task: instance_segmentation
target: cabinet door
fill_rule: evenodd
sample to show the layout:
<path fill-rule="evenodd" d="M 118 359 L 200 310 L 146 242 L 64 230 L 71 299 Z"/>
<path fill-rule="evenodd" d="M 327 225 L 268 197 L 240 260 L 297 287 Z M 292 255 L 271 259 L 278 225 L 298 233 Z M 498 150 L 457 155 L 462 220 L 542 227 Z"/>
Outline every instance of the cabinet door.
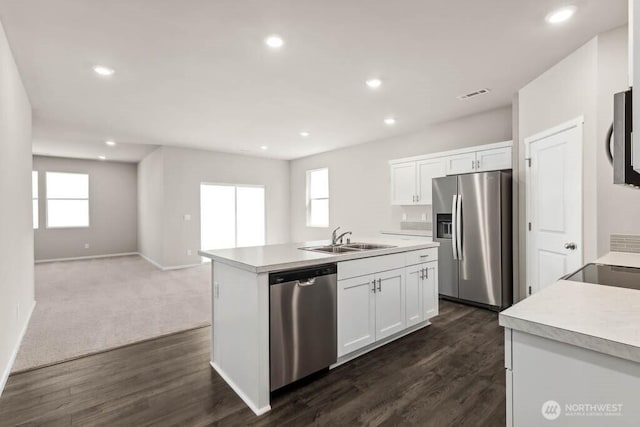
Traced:
<path fill-rule="evenodd" d="M 438 315 L 439 311 L 438 288 L 438 266 L 437 262 L 430 262 L 423 265 L 426 270 L 426 274 L 422 282 L 422 296 L 424 320 L 427 320 Z"/>
<path fill-rule="evenodd" d="M 404 163 L 394 164 L 390 165 L 391 183 L 391 205 L 411 205 L 415 203 L 416 195 L 416 162 L 408 162 Z"/>
<path fill-rule="evenodd" d="M 423 265 L 418 264 L 406 268 L 405 271 L 406 282 L 405 293 L 405 319 L 406 327 L 409 327 L 421 322 L 423 319 L 422 277 Z"/>
<path fill-rule="evenodd" d="M 446 175 L 452 175 L 476 172 L 476 152 L 470 152 L 468 153 L 464 153 L 447 157 L 446 160 Z"/>
<path fill-rule="evenodd" d="M 338 281 L 338 316 L 337 320 L 338 328 L 338 357 L 352 352 L 370 344 L 375 341 L 375 308 L 374 275 L 367 275 Z"/>
<path fill-rule="evenodd" d="M 374 339 L 378 340 L 397 333 L 405 328 L 405 279 L 404 268 L 376 274 L 376 283 L 375 322 L 376 331 Z"/>
<path fill-rule="evenodd" d="M 417 193 L 417 204 L 424 205 L 432 205 L 432 179 L 435 178 L 446 176 L 445 165 L 445 158 L 437 158 L 435 159 L 422 160 L 417 162 L 417 180 L 418 184 Z"/>
<path fill-rule="evenodd" d="M 478 166 L 478 171 L 487 171 L 508 169 L 512 168 L 512 147 L 504 147 L 495 149 L 480 151 L 476 153 L 477 164 Z"/>

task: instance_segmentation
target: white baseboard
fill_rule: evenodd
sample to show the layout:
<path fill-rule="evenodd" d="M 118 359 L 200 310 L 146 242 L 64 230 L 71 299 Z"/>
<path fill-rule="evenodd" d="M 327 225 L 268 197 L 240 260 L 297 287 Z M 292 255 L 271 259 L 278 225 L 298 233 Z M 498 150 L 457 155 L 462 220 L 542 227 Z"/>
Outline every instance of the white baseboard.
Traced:
<path fill-rule="evenodd" d="M 353 352 L 342 356 L 338 358 L 337 362 L 328 368 L 333 369 L 376 349 L 416 331 L 431 325 L 431 321 L 427 320 L 412 326 L 411 327 L 386 338 L 369 345 Z"/>
<path fill-rule="evenodd" d="M 66 261 L 83 260 L 92 259 L 105 258 L 125 256 L 138 255 L 138 252 L 128 252 L 126 253 L 121 253 L 98 255 L 84 256 L 78 257 L 60 258 L 52 259 L 36 260 L 35 262 L 36 264 L 43 263 L 55 262 Z"/>
<path fill-rule="evenodd" d="M 150 263 L 159 269 L 163 270 L 164 271 L 181 269 L 193 267 L 201 265 L 203 263 L 190 264 L 186 265 L 170 266 L 163 266 L 157 262 L 141 253 L 138 252 L 137 254 Z"/>
<path fill-rule="evenodd" d="M 254 413 L 258 416 L 265 414 L 271 410 L 271 406 L 269 405 L 259 408 L 255 405 L 253 401 L 226 375 L 222 369 L 213 362 L 209 362 L 212 367 L 223 379 L 234 391 Z"/>
<path fill-rule="evenodd" d="M 19 349 L 22 341 L 26 332 L 36 305 L 36 301 L 34 300 L 30 310 L 29 314 L 23 327 L 20 333 L 19 338 L 16 344 L 8 363 L 3 372 L 2 377 L 0 377 L 0 396 L 1 396 L 9 376 L 17 355 Z"/>

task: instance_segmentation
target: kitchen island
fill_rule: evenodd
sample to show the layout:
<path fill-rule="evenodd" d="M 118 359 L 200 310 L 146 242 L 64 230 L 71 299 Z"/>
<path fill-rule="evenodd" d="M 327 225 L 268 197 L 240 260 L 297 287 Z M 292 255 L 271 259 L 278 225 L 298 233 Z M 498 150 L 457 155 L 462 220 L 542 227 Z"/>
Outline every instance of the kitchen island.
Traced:
<path fill-rule="evenodd" d="M 438 314 L 437 258 L 438 244 L 427 239 L 421 240 L 382 238 L 358 238 L 359 241 L 384 247 L 365 250 L 348 250 L 336 253 L 325 253 L 304 249 L 328 245 L 327 241 L 295 243 L 209 251 L 200 251 L 200 255 L 212 259 L 212 366 L 248 406 L 258 415 L 270 410 L 271 379 L 270 372 L 270 277 L 300 269 L 325 266 L 336 266 L 335 303 L 337 338 L 335 342 L 335 362 L 330 367 L 337 366 L 389 342 L 430 324 L 429 320 Z"/>
<path fill-rule="evenodd" d="M 570 426 L 640 426 L 640 290 L 566 280 L 560 280 L 499 314 L 499 324 L 505 328 L 505 357 L 507 396 L 507 426 L 540 426 L 558 419 L 557 425 Z M 611 253 L 595 263 L 622 267 L 640 267 L 640 254 Z"/>

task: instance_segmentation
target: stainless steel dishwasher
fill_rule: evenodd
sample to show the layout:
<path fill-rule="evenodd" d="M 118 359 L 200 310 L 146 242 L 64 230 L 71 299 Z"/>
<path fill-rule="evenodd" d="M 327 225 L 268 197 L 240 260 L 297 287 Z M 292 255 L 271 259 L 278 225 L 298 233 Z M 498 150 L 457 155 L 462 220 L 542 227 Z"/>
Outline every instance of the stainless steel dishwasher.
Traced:
<path fill-rule="evenodd" d="M 308 375 L 326 368 L 337 361 L 337 268 L 335 264 L 331 264 L 270 274 L 269 278 L 270 290 L 270 389 L 273 391 Z"/>

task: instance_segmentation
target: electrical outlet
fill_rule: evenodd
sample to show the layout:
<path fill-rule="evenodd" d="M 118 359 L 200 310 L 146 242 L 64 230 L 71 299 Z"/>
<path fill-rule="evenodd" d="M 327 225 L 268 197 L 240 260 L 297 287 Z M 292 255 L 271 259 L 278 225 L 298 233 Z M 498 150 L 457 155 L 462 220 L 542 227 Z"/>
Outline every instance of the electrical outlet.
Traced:
<path fill-rule="evenodd" d="M 189 214 L 184 214 L 184 220 L 186 221 L 190 221 L 191 219 L 191 215 Z"/>
<path fill-rule="evenodd" d="M 191 249 L 187 249 L 186 253 L 187 253 L 188 256 L 191 256 L 192 255 L 192 251 Z"/>
<path fill-rule="evenodd" d="M 421 217 L 422 219 L 422 221 L 426 221 L 427 220 L 427 216 L 426 213 L 423 213 Z"/>
<path fill-rule="evenodd" d="M 402 221 L 407 221 L 407 215 L 408 214 L 404 213 L 402 215 Z"/>
<path fill-rule="evenodd" d="M 85 243 L 84 247 L 85 249 L 89 249 L 90 248 L 90 244 L 89 243 Z"/>

